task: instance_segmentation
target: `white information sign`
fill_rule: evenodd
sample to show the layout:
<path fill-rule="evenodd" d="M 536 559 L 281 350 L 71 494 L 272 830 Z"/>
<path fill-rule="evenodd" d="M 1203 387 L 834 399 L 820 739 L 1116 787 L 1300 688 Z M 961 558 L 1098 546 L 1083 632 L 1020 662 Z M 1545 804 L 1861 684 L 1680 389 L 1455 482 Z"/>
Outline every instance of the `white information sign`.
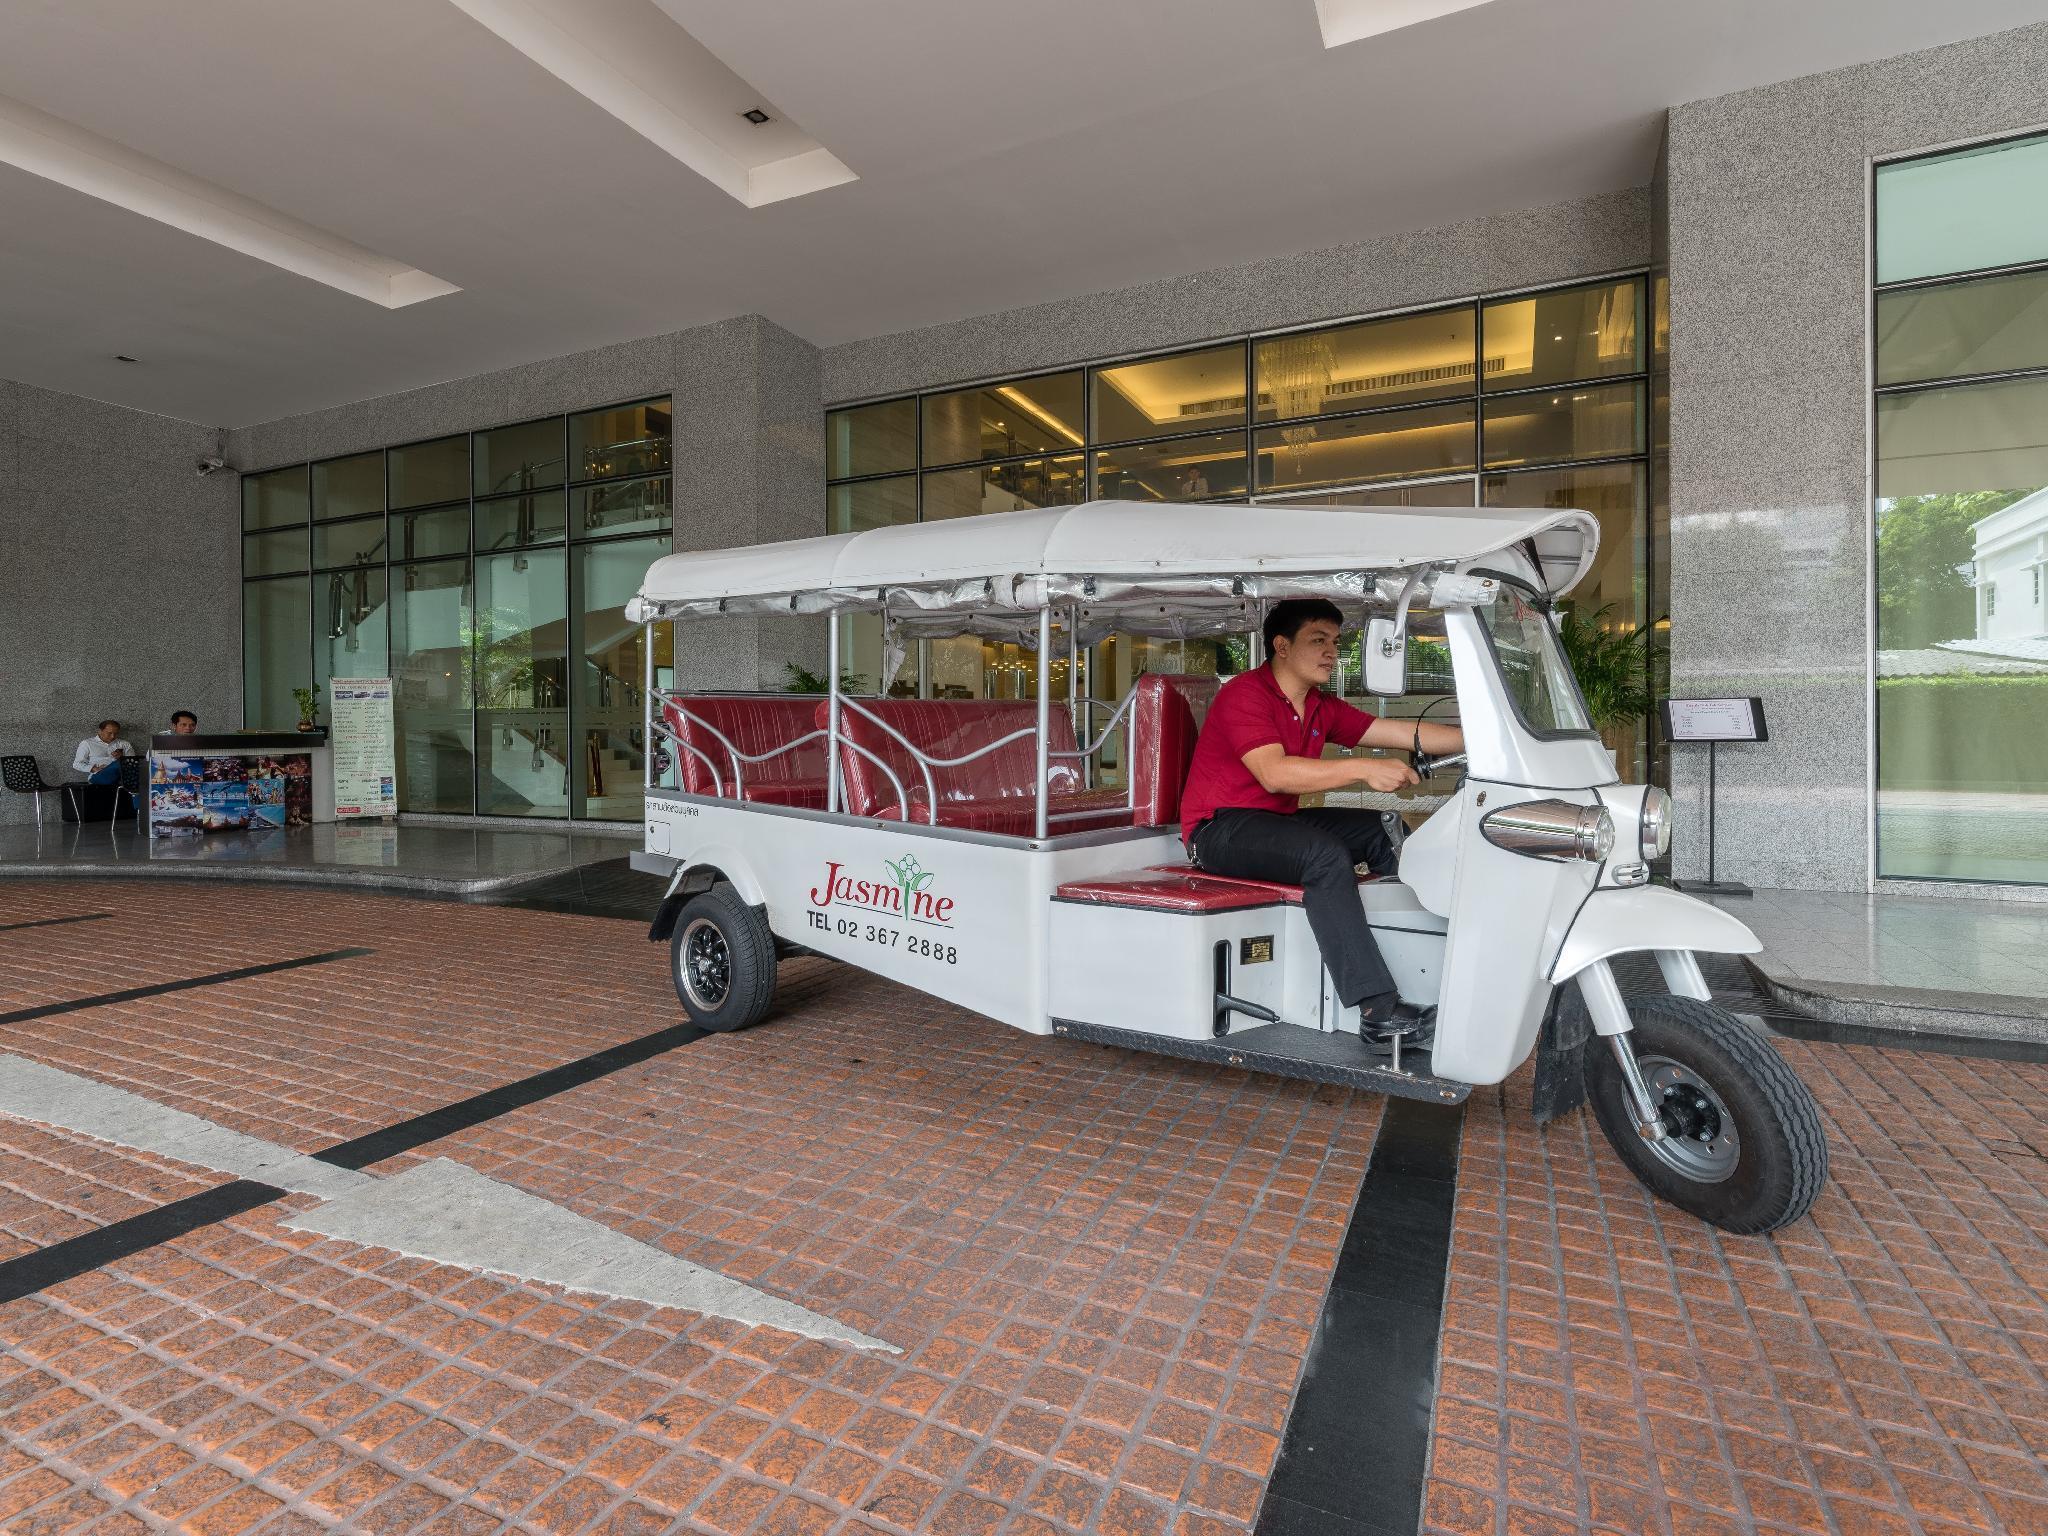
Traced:
<path fill-rule="evenodd" d="M 389 678 L 335 678 L 330 684 L 332 753 L 336 818 L 393 817 L 397 814 L 395 783 L 395 735 L 393 721 L 393 681 Z"/>
<path fill-rule="evenodd" d="M 1699 699 L 1671 699 L 1667 701 L 1667 735 L 1673 742 L 1746 742 L 1766 740 L 1760 699 L 1752 697 Z"/>

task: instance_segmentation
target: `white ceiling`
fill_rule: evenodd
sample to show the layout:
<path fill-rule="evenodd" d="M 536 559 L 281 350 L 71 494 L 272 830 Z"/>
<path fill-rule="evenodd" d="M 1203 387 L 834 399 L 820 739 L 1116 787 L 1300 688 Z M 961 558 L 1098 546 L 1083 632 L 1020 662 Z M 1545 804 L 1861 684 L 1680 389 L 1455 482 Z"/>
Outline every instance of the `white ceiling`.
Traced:
<path fill-rule="evenodd" d="M 0 12 L 0 93 L 461 289 L 389 310 L 0 164 L 0 376 L 207 423 L 237 425 L 755 311 L 820 344 L 1644 183 L 1666 105 L 2038 21 L 2038 0 L 1499 0 L 1325 50 L 1313 0 L 657 0 L 721 62 L 855 172 L 856 181 L 748 209 L 443 0 L 11 0 Z"/>

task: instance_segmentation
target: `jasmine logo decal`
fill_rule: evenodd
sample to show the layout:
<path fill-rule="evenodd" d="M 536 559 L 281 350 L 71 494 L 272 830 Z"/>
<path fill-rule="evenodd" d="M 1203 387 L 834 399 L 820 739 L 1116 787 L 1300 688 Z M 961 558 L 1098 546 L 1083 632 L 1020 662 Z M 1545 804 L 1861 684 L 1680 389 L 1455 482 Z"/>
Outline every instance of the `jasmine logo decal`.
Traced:
<path fill-rule="evenodd" d="M 899 859 L 882 861 L 888 880 L 867 880 L 854 877 L 839 862 L 829 862 L 823 879 L 808 892 L 811 906 L 806 915 L 811 929 L 898 953 L 956 966 L 959 946 L 947 941 L 953 924 L 953 898 L 933 894 L 936 872 L 922 868 L 914 854 L 907 853 Z M 891 919 L 911 926 L 903 928 L 877 918 Z"/>
<path fill-rule="evenodd" d="M 899 917 L 915 923 L 940 927 L 952 927 L 953 899 L 930 892 L 937 873 L 922 868 L 914 853 L 905 853 L 900 859 L 882 861 L 890 879 L 886 881 L 860 880 L 847 873 L 845 865 L 829 861 L 824 879 L 810 891 L 811 904 L 819 913 L 836 905 Z"/>

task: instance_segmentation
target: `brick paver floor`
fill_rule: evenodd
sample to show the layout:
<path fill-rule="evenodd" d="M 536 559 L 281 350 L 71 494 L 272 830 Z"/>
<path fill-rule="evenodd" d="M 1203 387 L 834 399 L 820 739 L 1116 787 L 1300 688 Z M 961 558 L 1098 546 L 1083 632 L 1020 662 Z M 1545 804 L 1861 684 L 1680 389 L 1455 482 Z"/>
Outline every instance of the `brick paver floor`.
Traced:
<path fill-rule="evenodd" d="M 1379 1102 L 1333 1090 L 1018 1034 L 840 966 L 787 963 L 782 1017 L 749 1034 L 700 1040 L 388 1161 L 379 1174 L 443 1156 L 882 1338 L 901 1352 L 884 1356 L 642 1304 L 596 1299 L 288 1231 L 277 1218 L 314 1202 L 292 1195 L 0 1306 L 0 1528 L 10 1533 L 192 1531 L 833 1533 L 1226 1533 L 1251 1527 L 1378 1122 Z M 0 933 L 0 1013 L 357 945 L 367 956 L 0 1026 L 0 1050 L 90 1077 L 307 1153 L 678 1022 L 663 956 L 631 922 L 300 891 L 54 882 L 0 885 L 0 923 L 105 911 L 105 920 Z M 0 1118 L 0 1261 L 225 1182 L 225 1175 Z"/>
<path fill-rule="evenodd" d="M 1528 1120 L 1526 1076 L 1469 1102 L 1463 1141 L 1425 1523 L 1427 1533 L 1539 1536 L 1591 1530 L 1629 1536 L 1724 1536 L 1748 1531 L 1846 1536 L 2045 1536 L 2048 1524 L 2048 1066 L 1862 1047 L 1779 1042 L 1827 1115 L 1833 1174 L 1810 1219 L 1768 1238 L 1725 1238 L 1650 1199 L 1620 1166 L 1584 1114 L 1541 1131 Z"/>

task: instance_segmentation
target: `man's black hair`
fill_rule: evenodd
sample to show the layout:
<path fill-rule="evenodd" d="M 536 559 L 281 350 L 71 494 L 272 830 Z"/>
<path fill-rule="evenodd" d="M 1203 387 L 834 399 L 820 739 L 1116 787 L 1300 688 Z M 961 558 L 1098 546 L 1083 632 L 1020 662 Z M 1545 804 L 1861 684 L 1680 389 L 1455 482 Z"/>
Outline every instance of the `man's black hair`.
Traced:
<path fill-rule="evenodd" d="M 1306 624 L 1317 621 L 1329 622 L 1342 628 L 1343 614 L 1333 602 L 1322 598 L 1297 598 L 1284 600 L 1274 605 L 1267 614 L 1263 626 L 1265 652 L 1268 662 L 1274 658 L 1276 640 L 1280 638 L 1294 639 Z"/>
<path fill-rule="evenodd" d="M 175 726 L 179 720 L 188 718 L 192 720 L 195 726 L 199 723 L 196 713 L 187 709 L 174 710 L 170 717 L 171 724 Z"/>
<path fill-rule="evenodd" d="M 111 725 L 118 728 L 121 723 L 117 720 L 110 718 L 101 720 L 96 727 L 96 731 Z"/>

